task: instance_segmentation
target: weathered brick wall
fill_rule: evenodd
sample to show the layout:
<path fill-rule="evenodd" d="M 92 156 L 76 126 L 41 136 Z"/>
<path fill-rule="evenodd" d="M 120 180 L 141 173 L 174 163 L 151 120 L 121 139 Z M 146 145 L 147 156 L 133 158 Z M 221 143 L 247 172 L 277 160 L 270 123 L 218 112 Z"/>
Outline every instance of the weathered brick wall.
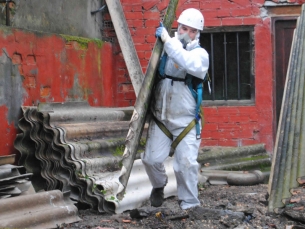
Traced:
<path fill-rule="evenodd" d="M 66 36 L 65 37 L 53 34 L 48 34 L 5 27 L 0 27 L 0 42 L 1 46 L 0 53 L 0 130 L 1 134 L 0 143 L 0 155 L 18 154 L 14 148 L 13 144 L 18 130 L 18 121 L 21 116 L 21 106 L 28 106 L 37 105 L 42 102 L 61 102 L 87 100 L 91 106 L 115 106 L 114 98 L 115 80 L 113 72 L 114 66 L 112 44 L 107 42 L 103 43 L 88 39 Z"/>
<path fill-rule="evenodd" d="M 256 96 L 254 106 L 204 107 L 205 117 L 206 124 L 202 136 L 202 145 L 215 146 L 235 146 L 248 145 L 258 143 L 265 143 L 268 151 L 272 153 L 274 141 L 273 99 L 272 60 L 272 46 L 270 18 L 260 14 L 265 0 L 217 0 L 210 1 L 190 0 L 180 0 L 177 10 L 177 16 L 186 8 L 194 7 L 201 10 L 205 18 L 205 27 L 254 25 L 255 46 L 254 55 Z M 155 41 L 154 32 L 165 12 L 169 0 L 121 0 L 125 15 L 144 73 L 148 64 Z M 117 85 L 117 106 L 133 105 L 135 100 L 135 96 L 124 64 L 123 57 L 120 56 L 115 60 L 119 62 L 116 66 Z M 305 1 L 289 1 L 287 2 L 303 3 Z M 178 27 L 175 21 L 173 28 Z"/>
<path fill-rule="evenodd" d="M 103 36 L 113 43 L 104 43 L 101 47 L 93 42 L 87 42 L 87 47 L 81 47 L 79 42 L 67 42 L 63 37 L 52 34 L 45 34 L 15 29 L 0 27 L 0 41 L 1 45 L 0 58 L 1 75 L 0 80 L 1 89 L 0 94 L 0 130 L 2 134 L 0 141 L 0 155 L 7 155 L 15 152 L 13 142 L 16 136 L 18 119 L 21 117 L 20 106 L 36 105 L 40 102 L 60 102 L 85 99 L 93 106 L 128 106 L 133 105 L 136 99 L 124 60 L 108 13 L 103 13 Z M 255 47 L 254 54 L 255 90 L 255 106 L 222 106 L 204 107 L 205 117 L 205 127 L 202 133 L 202 145 L 215 146 L 232 146 L 247 145 L 257 143 L 265 143 L 268 151 L 272 152 L 274 141 L 272 58 L 271 19 L 262 12 L 264 0 L 216 0 L 210 1 L 188 0 L 180 0 L 177 12 L 177 17 L 185 8 L 194 7 L 200 9 L 204 15 L 206 27 L 254 25 L 254 30 Z M 144 74 L 148 64 L 155 41 L 155 30 L 164 15 L 169 0 L 121 0 L 128 25 Z M 298 4 L 303 3 L 305 0 L 299 1 L 289 1 Z M 172 27 L 177 26 L 176 21 Z M 284 1 L 272 1 L 276 3 Z"/>

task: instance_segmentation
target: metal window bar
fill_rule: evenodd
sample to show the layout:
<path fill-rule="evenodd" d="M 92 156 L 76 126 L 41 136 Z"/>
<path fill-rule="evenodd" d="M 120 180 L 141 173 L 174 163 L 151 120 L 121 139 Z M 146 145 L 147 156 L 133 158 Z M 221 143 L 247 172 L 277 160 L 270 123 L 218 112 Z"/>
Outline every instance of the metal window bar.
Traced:
<path fill-rule="evenodd" d="M 6 3 L 6 7 L 5 5 L 6 9 L 6 26 L 10 26 L 10 15 L 9 2 L 13 1 L 11 0 L 1 0 L 0 3 Z"/>
<path fill-rule="evenodd" d="M 239 34 L 237 31 L 236 36 L 236 50 L 237 54 L 236 52 L 237 60 L 237 90 L 238 88 L 237 92 L 238 94 L 237 97 L 238 95 L 238 100 L 242 99 L 241 98 L 241 94 L 240 96 L 241 91 L 240 82 L 240 68 L 239 53 Z"/>
<path fill-rule="evenodd" d="M 252 62 L 253 56 L 254 39 L 253 37 L 254 35 L 252 31 L 250 34 L 249 40 L 249 44 L 250 58 L 251 62 L 250 69 L 254 69 L 253 68 L 253 60 Z M 249 75 L 250 81 L 250 85 L 251 99 L 254 99 L 255 97 L 255 93 L 254 86 L 255 88 L 254 81 L 254 74 L 251 70 Z"/>
<path fill-rule="evenodd" d="M 227 44 L 228 46 L 227 37 L 227 33 L 224 33 L 224 70 L 225 68 L 223 83 L 224 87 L 223 90 L 223 94 L 224 100 L 228 100 L 228 69 L 227 50 Z M 239 39 L 239 34 L 237 31 L 236 36 L 236 62 L 237 70 L 236 68 L 237 73 L 237 77 L 236 75 L 237 81 L 237 99 L 240 100 L 241 98 L 241 92 L 240 73 L 240 67 L 239 48 L 240 44 Z M 214 91 L 214 88 L 213 89 Z"/>
<path fill-rule="evenodd" d="M 213 82 L 215 82 L 214 64 L 214 46 L 213 33 L 210 34 L 211 42 L 211 66 L 212 64 L 211 69 L 211 73 L 212 77 L 211 75 L 212 79 L 211 77 L 212 83 L 212 100 L 215 100 L 215 87 Z"/>
<path fill-rule="evenodd" d="M 242 46 L 242 42 L 247 42 L 249 46 L 249 53 L 250 69 L 253 68 L 253 58 L 252 54 L 253 50 L 253 34 L 249 28 L 249 30 L 235 31 L 222 32 L 221 34 L 223 38 L 222 40 L 223 44 L 223 50 L 222 55 L 224 68 L 222 78 L 222 99 L 217 99 L 218 100 L 230 101 L 229 94 L 228 80 L 229 80 L 228 64 L 229 64 L 231 60 L 228 56 L 229 55 L 228 50 L 230 43 L 228 43 L 228 33 L 234 33 L 235 38 L 234 39 L 236 43 L 236 48 L 234 48 L 236 53 L 236 73 L 235 77 L 236 91 L 236 100 L 243 100 L 242 95 L 243 90 L 248 90 L 242 87 L 242 68 L 241 64 L 243 60 L 241 58 L 241 52 L 247 52 L 244 46 Z M 215 69 L 215 52 L 219 45 L 215 39 L 215 35 L 217 35 L 218 31 L 212 31 L 208 32 L 210 39 L 210 54 L 210 67 L 209 71 L 212 83 L 211 86 L 211 97 L 210 101 L 216 101 L 217 90 L 215 87 L 215 84 L 217 69 Z M 254 91 L 254 85 L 253 74 L 252 69 L 249 72 L 249 84 L 250 96 L 249 100 L 253 100 L 255 92 Z M 240 35 L 246 33 L 244 32 L 249 32 L 249 39 L 245 38 Z M 235 99 L 231 99 L 234 101 Z"/>
<path fill-rule="evenodd" d="M 224 43 L 223 41 L 224 49 L 224 66 L 225 70 L 224 77 L 224 87 L 223 89 L 224 93 L 223 95 L 225 100 L 228 100 L 228 94 L 227 85 L 228 87 L 227 82 L 228 84 L 227 79 L 228 75 L 227 74 L 227 48 L 226 33 L 224 33 Z"/>
<path fill-rule="evenodd" d="M 6 25 L 9 26 L 10 26 L 10 16 L 9 5 L 9 1 L 7 1 L 6 4 Z"/>

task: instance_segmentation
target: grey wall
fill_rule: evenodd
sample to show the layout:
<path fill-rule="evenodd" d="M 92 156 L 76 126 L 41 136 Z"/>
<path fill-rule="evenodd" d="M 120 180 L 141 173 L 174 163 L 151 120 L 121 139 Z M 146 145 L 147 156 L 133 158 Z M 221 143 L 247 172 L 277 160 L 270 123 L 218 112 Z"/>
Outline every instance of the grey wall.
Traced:
<path fill-rule="evenodd" d="M 17 0 L 14 15 L 10 24 L 14 27 L 45 32 L 71 35 L 92 38 L 97 38 L 101 39 L 102 18 L 102 14 L 101 12 L 91 15 L 91 11 L 95 11 L 105 4 L 103 0 Z"/>
<path fill-rule="evenodd" d="M 18 66 L 13 64 L 7 53 L 5 49 L 2 49 L 0 52 L 4 53 L 0 57 L 0 106 L 5 105 L 8 109 L 7 117 L 6 118 L 9 124 L 13 122 L 16 128 L 18 123 L 18 118 L 21 114 L 21 108 L 23 101 L 23 97 L 26 96 L 26 92 L 23 88 L 22 83 L 22 78 L 18 70 Z M 0 117 L 3 118 L 5 117 Z"/>

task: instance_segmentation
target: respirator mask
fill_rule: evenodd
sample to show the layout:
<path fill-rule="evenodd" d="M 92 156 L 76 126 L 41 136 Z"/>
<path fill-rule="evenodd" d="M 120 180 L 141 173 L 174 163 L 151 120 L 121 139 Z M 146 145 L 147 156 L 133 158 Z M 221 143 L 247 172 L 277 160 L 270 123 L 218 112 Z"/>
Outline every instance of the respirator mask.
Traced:
<path fill-rule="evenodd" d="M 183 47 L 185 48 L 188 43 L 191 42 L 191 38 L 189 37 L 188 33 L 179 34 L 179 31 L 182 25 L 180 23 L 178 26 L 177 32 L 176 32 L 178 40 L 182 43 Z"/>
<path fill-rule="evenodd" d="M 177 32 L 177 35 L 178 41 L 179 39 L 182 44 L 184 48 L 188 45 L 186 44 L 189 44 L 192 40 L 187 32 L 183 33 L 184 34 L 179 34 L 179 32 L 178 32 L 180 29 L 182 25 L 180 24 L 179 24 Z M 201 33 L 197 32 L 195 39 L 198 39 L 200 35 L 200 34 Z"/>
<path fill-rule="evenodd" d="M 184 49 L 188 43 L 191 42 L 191 38 L 189 37 L 188 33 L 179 34 L 178 32 L 178 38 L 183 45 Z"/>

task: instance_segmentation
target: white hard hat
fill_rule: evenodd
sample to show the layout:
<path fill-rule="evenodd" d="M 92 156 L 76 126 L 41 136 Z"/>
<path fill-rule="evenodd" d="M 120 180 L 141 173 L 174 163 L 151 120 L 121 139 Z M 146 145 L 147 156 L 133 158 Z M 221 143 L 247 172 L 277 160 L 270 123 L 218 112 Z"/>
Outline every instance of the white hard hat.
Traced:
<path fill-rule="evenodd" d="M 199 10 L 193 8 L 189 8 L 189 9 L 184 10 L 179 17 L 177 21 L 178 23 L 194 28 L 199 30 L 203 30 L 204 22 L 204 18 L 202 14 Z"/>

